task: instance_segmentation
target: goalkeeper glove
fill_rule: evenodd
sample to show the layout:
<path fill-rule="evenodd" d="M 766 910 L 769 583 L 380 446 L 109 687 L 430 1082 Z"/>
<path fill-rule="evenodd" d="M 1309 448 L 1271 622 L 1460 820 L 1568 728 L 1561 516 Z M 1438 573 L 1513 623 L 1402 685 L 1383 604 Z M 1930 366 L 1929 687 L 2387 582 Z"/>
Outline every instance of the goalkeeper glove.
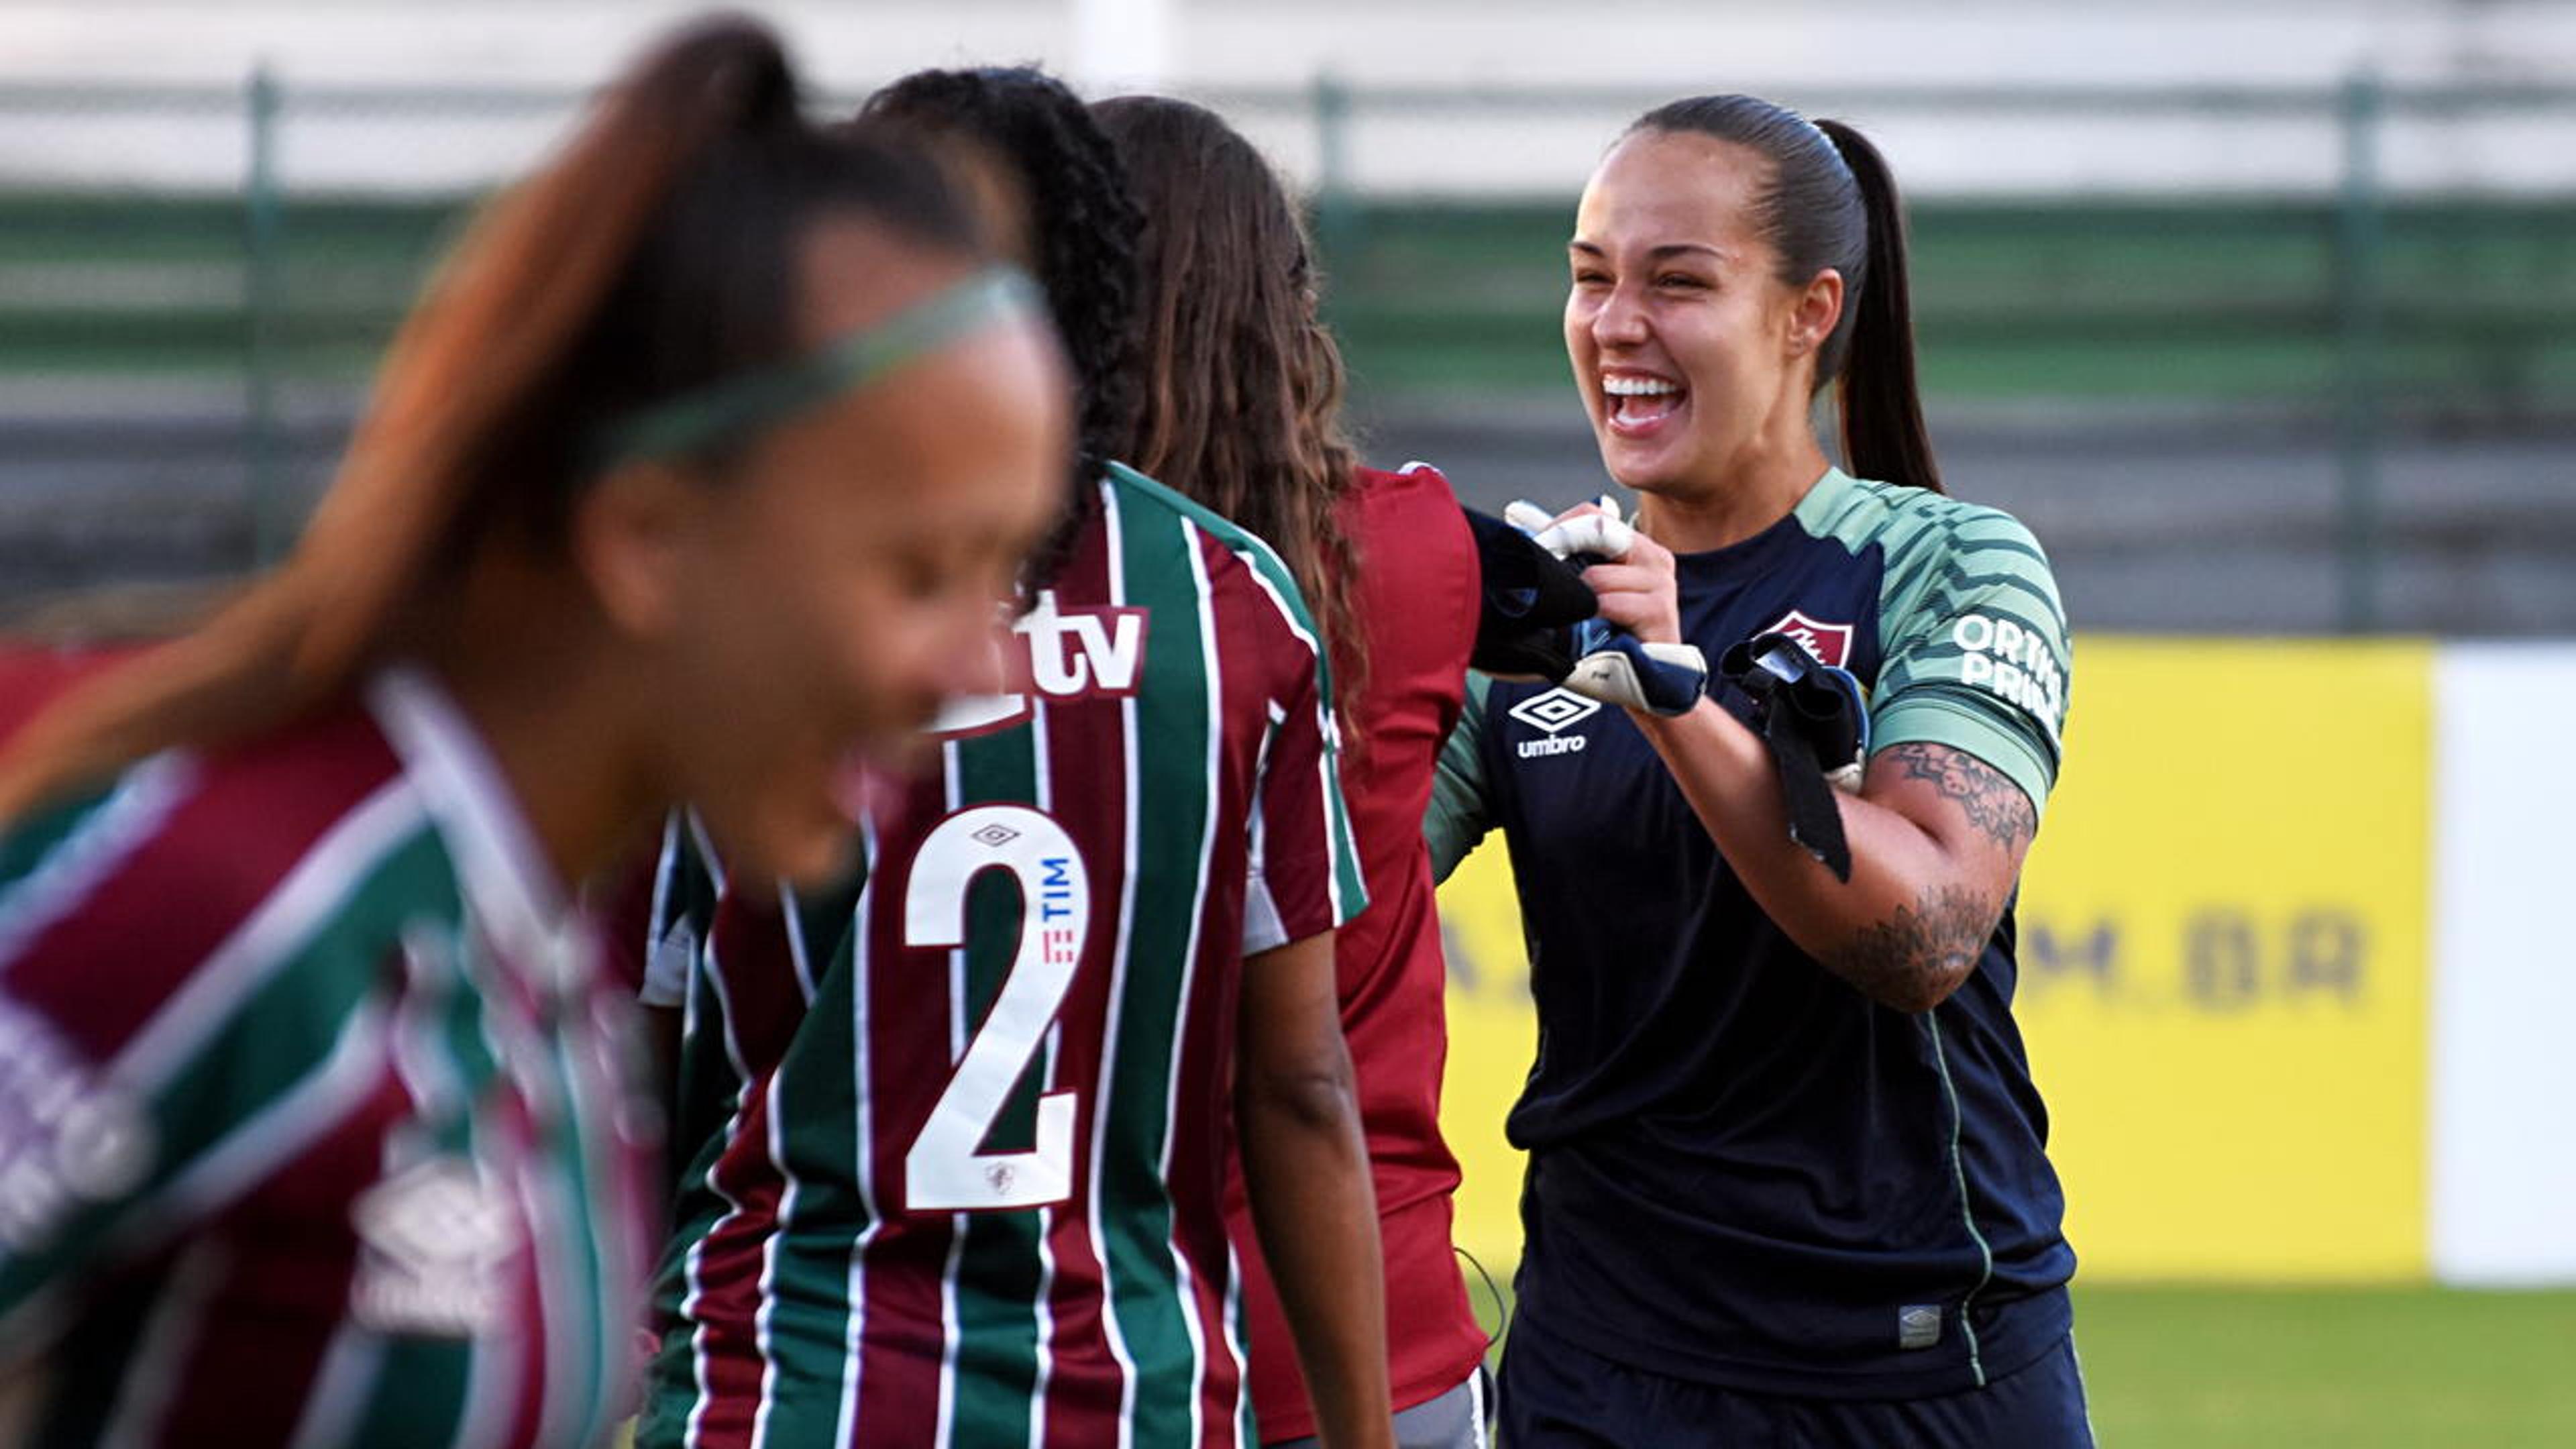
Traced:
<path fill-rule="evenodd" d="M 1570 626 L 1593 616 L 1598 602 L 1577 571 L 1518 528 L 1472 509 L 1465 511 L 1478 552 L 1480 569 L 1480 606 L 1477 633 L 1470 661 L 1475 669 L 1502 678 L 1535 678 L 1557 684 L 1575 665 Z"/>
<path fill-rule="evenodd" d="M 1587 618 L 1574 627 L 1569 646 L 1574 661 L 1560 682 L 1566 689 L 1609 704 L 1673 717 L 1690 711 L 1706 688 L 1708 673 L 1704 654 L 1691 644 L 1642 642 L 1627 630 L 1597 618 Z M 1634 528 L 1622 519 L 1616 500 L 1604 494 L 1596 511 L 1555 518 L 1531 503 L 1519 500 L 1507 506 L 1504 519 L 1531 536 L 1532 541 L 1574 569 L 1623 559 L 1633 546 Z"/>
<path fill-rule="evenodd" d="M 1772 757 L 1787 811 L 1791 837 L 1843 881 L 1850 880 L 1851 858 L 1834 792 L 1858 793 L 1868 752 L 1869 722 L 1864 692 L 1856 677 L 1844 669 L 1823 665 L 1791 636 L 1777 632 L 1760 635 L 1728 649 L 1720 659 L 1720 704 L 1762 738 Z"/>

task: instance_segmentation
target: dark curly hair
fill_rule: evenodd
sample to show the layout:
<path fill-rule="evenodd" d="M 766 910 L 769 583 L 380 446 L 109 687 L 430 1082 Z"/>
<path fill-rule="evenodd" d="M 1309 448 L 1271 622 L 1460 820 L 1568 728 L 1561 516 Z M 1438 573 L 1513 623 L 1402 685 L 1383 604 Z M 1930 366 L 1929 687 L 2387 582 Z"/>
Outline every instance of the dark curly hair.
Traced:
<path fill-rule="evenodd" d="M 1075 484 L 1067 516 L 1031 561 L 1027 579 L 1032 588 L 1053 578 L 1094 502 L 1090 483 L 1109 459 L 1129 457 L 1141 410 L 1140 274 L 1137 248 L 1145 217 L 1132 198 L 1118 154 L 1079 98 L 1060 81 L 1033 66 L 918 71 L 889 85 L 864 103 L 861 119 L 884 120 L 977 143 L 1015 171 L 1026 215 L 1030 262 L 1046 294 L 1077 383 L 1079 432 Z"/>

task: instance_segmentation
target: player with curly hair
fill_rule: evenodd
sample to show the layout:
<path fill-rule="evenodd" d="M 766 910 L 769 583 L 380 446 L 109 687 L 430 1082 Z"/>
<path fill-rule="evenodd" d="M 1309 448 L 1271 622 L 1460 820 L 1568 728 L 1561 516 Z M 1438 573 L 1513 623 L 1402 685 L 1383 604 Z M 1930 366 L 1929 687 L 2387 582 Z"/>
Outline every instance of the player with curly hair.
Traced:
<path fill-rule="evenodd" d="M 791 890 L 731 863 L 722 831 L 674 827 L 665 854 L 646 999 L 684 1012 L 675 1132 L 686 1166 L 658 1294 L 660 1346 L 637 1442 L 644 1446 L 1236 1445 L 1247 1433 L 1238 1276 L 1223 1210 L 1229 1154 L 1238 1142 L 1329 1441 L 1388 1443 L 1386 1365 L 1368 1165 L 1336 1008 L 1331 932 L 1365 902 L 1337 778 L 1330 669 L 1296 578 L 1265 542 L 1121 463 L 1137 441 L 1138 216 L 1111 145 L 1069 90 L 1033 69 L 984 69 L 907 77 L 868 104 L 866 117 L 978 143 L 1024 184 L 1025 243 L 1079 371 L 1084 472 L 1055 544 L 1025 578 L 1011 649 L 1017 688 L 956 706 L 932 733 L 927 772 L 868 822 L 858 869 L 831 890 Z"/>

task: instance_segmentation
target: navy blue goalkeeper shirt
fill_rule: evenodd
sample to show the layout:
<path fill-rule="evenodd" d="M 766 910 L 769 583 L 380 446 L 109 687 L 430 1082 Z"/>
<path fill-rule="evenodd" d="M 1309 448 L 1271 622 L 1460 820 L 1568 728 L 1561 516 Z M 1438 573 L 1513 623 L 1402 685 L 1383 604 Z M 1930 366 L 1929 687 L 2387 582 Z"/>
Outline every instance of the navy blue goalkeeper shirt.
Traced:
<path fill-rule="evenodd" d="M 2017 969 L 2009 908 L 1965 985 L 1932 1012 L 1912 1015 L 1876 1004 L 1802 952 L 1767 917 L 1736 878 L 1645 738 L 1624 712 L 1557 689 L 1480 679 L 1446 752 L 1427 831 L 1443 875 L 1489 829 L 1506 834 L 1525 928 L 1540 1029 L 1537 1057 L 1508 1132 L 1529 1155 L 1518 1310 L 1574 1344 L 1654 1372 L 1747 1390 L 1817 1396 L 1910 1397 L 1976 1387 L 2033 1361 L 2067 1334 L 2073 1254 L 2061 1231 L 2063 1196 L 2044 1150 L 2047 1122 L 2011 1012 Z M 1767 629 L 1790 631 L 1869 687 L 1875 748 L 1926 740 L 1968 753 L 2012 779 L 2040 807 L 2056 777 L 2069 667 L 2063 614 L 2044 558 L 2026 530 L 2004 513 L 1830 471 L 1787 519 L 1741 544 L 1678 559 L 1682 633 L 1710 656 Z"/>

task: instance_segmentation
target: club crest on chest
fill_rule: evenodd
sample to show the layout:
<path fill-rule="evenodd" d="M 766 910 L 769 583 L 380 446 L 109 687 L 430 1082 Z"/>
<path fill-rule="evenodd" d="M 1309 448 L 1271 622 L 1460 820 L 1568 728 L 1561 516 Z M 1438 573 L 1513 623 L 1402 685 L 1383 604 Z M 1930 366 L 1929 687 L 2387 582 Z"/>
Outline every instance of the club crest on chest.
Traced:
<path fill-rule="evenodd" d="M 1779 633 L 1790 636 L 1820 662 L 1828 666 L 1849 668 L 1856 628 L 1853 624 L 1824 622 L 1808 616 L 1801 610 L 1793 608 L 1778 620 L 1755 634 Z"/>

